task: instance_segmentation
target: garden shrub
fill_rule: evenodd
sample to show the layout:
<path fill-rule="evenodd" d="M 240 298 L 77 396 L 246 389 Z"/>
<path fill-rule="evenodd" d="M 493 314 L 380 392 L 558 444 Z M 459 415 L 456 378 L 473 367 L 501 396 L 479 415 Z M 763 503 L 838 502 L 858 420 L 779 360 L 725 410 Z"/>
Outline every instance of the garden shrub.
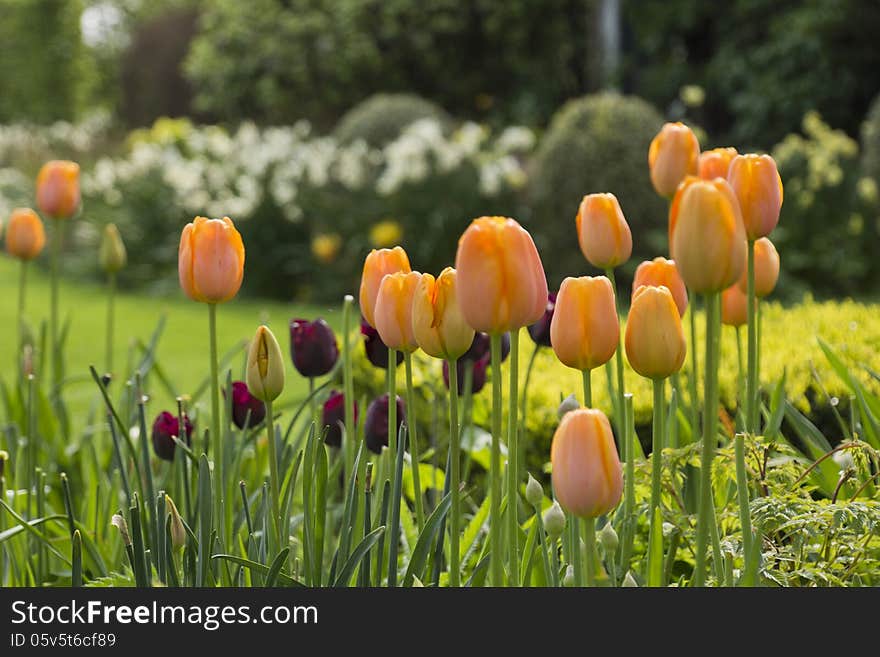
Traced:
<path fill-rule="evenodd" d="M 880 94 L 874 100 L 861 128 L 862 168 L 863 174 L 871 178 L 876 185 L 880 185 Z"/>
<path fill-rule="evenodd" d="M 666 252 L 666 202 L 655 193 L 650 182 L 647 155 L 650 142 L 662 125 L 663 119 L 651 105 L 635 97 L 606 93 L 588 96 L 570 101 L 555 115 L 531 165 L 529 193 L 534 213 L 524 221 L 534 234 L 539 249 L 543 254 L 551 287 L 558 287 L 563 277 L 583 273 L 588 265 L 576 245 L 575 218 L 580 200 L 586 193 L 611 192 L 617 196 L 634 236 L 634 252 L 627 271 L 631 273 L 640 261 Z"/>
<path fill-rule="evenodd" d="M 336 139 L 343 144 L 348 144 L 362 138 L 370 147 L 382 147 L 399 136 L 403 129 L 421 118 L 434 119 L 444 126 L 449 123 L 450 118 L 441 107 L 414 94 L 376 94 L 355 106 L 342 117 L 334 132 Z"/>

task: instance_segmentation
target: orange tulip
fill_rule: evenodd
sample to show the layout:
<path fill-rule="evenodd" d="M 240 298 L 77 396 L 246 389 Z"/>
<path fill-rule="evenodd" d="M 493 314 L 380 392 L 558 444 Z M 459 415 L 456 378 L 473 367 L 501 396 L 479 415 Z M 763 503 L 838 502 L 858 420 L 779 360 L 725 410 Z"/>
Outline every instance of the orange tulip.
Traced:
<path fill-rule="evenodd" d="M 459 304 L 466 322 L 477 331 L 498 334 L 528 326 L 543 316 L 549 296 L 546 278 L 541 260 L 530 234 L 515 220 L 503 217 L 481 217 L 473 221 L 460 238 L 457 251 L 455 267 L 457 271 Z"/>
<path fill-rule="evenodd" d="M 584 196 L 577 213 L 576 224 L 580 248 L 588 261 L 596 267 L 602 269 L 614 268 L 626 262 L 630 257 L 632 250 L 632 238 L 630 230 L 617 199 L 611 192 Z"/>
<path fill-rule="evenodd" d="M 196 217 L 193 222 L 186 225 L 182 232 L 179 248 L 179 258 L 178 263 L 180 284 L 183 290 L 192 300 L 207 303 L 216 303 L 228 301 L 236 295 L 242 283 L 245 252 L 241 237 L 230 218 L 216 219 Z"/>
<path fill-rule="evenodd" d="M 702 152 L 700 156 L 698 169 L 699 173 L 699 177 L 705 180 L 710 180 L 717 177 L 727 178 L 731 162 L 738 154 L 737 150 L 731 146 L 726 148 L 717 148 L 707 151 Z"/>
<path fill-rule="evenodd" d="M 780 257 L 773 243 L 766 236 L 755 241 L 754 247 L 755 251 L 755 295 L 759 298 L 763 298 L 771 294 L 777 283 L 780 271 Z M 747 292 L 748 276 L 746 263 L 738 283 L 742 292 Z"/>
<path fill-rule="evenodd" d="M 651 261 L 643 261 L 636 270 L 632 287 L 632 297 L 633 299 L 641 286 L 664 286 L 671 292 L 680 316 L 684 316 L 688 303 L 687 289 L 673 261 L 662 257 L 658 257 Z"/>
<path fill-rule="evenodd" d="M 678 309 L 671 293 L 667 287 L 642 286 L 635 292 L 626 325 L 625 338 L 625 346 L 627 358 L 633 369 L 642 376 L 651 379 L 663 379 L 680 370 L 686 356 L 686 345 Z"/>
<path fill-rule="evenodd" d="M 375 328 L 374 316 L 376 301 L 382 279 L 387 274 L 398 272 L 411 272 L 411 266 L 407 255 L 402 247 L 397 246 L 392 249 L 385 248 L 371 251 L 367 256 L 364 264 L 360 287 L 359 301 L 362 314 L 369 324 Z"/>
<path fill-rule="evenodd" d="M 422 274 L 414 294 L 412 312 L 413 333 L 419 346 L 429 355 L 447 360 L 460 358 L 469 348 L 474 338 L 474 331 L 465 321 L 458 304 L 457 273 L 453 268 L 446 267 L 436 280 L 431 274 Z"/>
<path fill-rule="evenodd" d="M 406 352 L 413 352 L 419 348 L 413 330 L 413 299 L 421 278 L 419 272 L 397 272 L 383 276 L 377 296 L 374 311 L 375 326 L 383 342 L 390 348 Z"/>
<path fill-rule="evenodd" d="M 46 239 L 43 224 L 38 215 L 31 208 L 17 208 L 12 211 L 7 229 L 5 241 L 6 250 L 10 255 L 23 260 L 31 260 L 37 257 L 44 248 Z"/>
<path fill-rule="evenodd" d="M 699 142 L 691 129 L 679 121 L 678 123 L 666 123 L 652 141 L 650 145 L 648 157 L 651 181 L 656 191 L 662 196 L 670 198 L 674 195 L 678 186 L 687 175 L 696 175 L 698 171 L 698 162 L 700 154 Z"/>
<path fill-rule="evenodd" d="M 738 156 L 731 161 L 728 180 L 739 202 L 748 240 L 754 240 L 769 235 L 778 223 L 783 197 L 783 186 L 775 161 L 768 155 L 747 154 Z"/>
<path fill-rule="evenodd" d="M 565 414 L 554 435 L 551 448 L 552 484 L 558 501 L 565 510 L 583 518 L 594 518 L 608 513 L 616 507 L 621 498 L 623 482 L 622 471 L 609 421 L 601 410 L 582 408 Z"/>
<path fill-rule="evenodd" d="M 690 291 L 697 293 L 707 293 L 720 292 L 736 282 L 741 274 L 746 253 L 745 233 L 739 206 L 731 188 L 727 182 L 717 178 L 710 181 L 704 181 L 694 177 L 690 177 L 682 183 L 673 200 L 670 210 L 671 253 L 681 276 Z"/>
<path fill-rule="evenodd" d="M 79 165 L 74 162 L 53 160 L 43 165 L 38 174 L 36 184 L 37 205 L 44 214 L 56 219 L 68 218 L 76 212 L 81 202 L 79 183 Z"/>
<path fill-rule="evenodd" d="M 747 298 L 746 294 L 739 286 L 735 284 L 723 291 L 721 298 L 721 316 L 722 324 L 729 326 L 737 327 L 742 326 L 747 324 Z"/>
<path fill-rule="evenodd" d="M 586 277 L 576 278 L 569 277 L 564 280 L 558 294 L 553 318 L 551 322 L 551 345 L 559 360 L 568 367 L 580 370 L 591 370 L 608 362 L 616 351 L 619 340 L 619 324 L 614 293 L 609 279 L 604 276 Z"/>

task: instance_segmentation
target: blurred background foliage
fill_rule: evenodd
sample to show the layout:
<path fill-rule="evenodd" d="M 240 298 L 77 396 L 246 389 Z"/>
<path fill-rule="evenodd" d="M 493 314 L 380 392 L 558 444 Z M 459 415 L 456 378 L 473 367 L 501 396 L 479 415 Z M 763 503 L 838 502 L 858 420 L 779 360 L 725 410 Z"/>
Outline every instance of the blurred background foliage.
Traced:
<path fill-rule="evenodd" d="M 195 214 L 230 214 L 251 248 L 246 279 L 248 293 L 279 298 L 336 299 L 354 286 L 365 249 L 402 241 L 417 268 L 437 271 L 454 256 L 455 237 L 475 214 L 509 213 L 530 226 L 543 253 L 552 285 L 588 267 L 570 241 L 577 204 L 586 192 L 614 190 L 636 235 L 634 261 L 665 252 L 665 203 L 652 192 L 647 176 L 647 144 L 664 120 L 684 120 L 696 129 L 703 147 L 727 146 L 770 152 L 777 158 L 787 191 L 776 239 L 782 256 L 781 299 L 872 294 L 880 275 L 873 247 L 880 235 L 880 51 L 874 44 L 880 25 L 880 4 L 851 0 L 738 0 L 712 4 L 697 0 L 465 0 L 73 0 L 0 0 L 0 214 L 29 201 L 35 168 L 48 157 L 73 157 L 84 165 L 85 210 L 68 246 L 76 257 L 108 220 L 122 224 L 132 262 L 123 283 L 160 289 L 173 284 L 174 238 L 181 224 Z M 97 266 L 82 254 L 77 271 L 90 276 Z"/>

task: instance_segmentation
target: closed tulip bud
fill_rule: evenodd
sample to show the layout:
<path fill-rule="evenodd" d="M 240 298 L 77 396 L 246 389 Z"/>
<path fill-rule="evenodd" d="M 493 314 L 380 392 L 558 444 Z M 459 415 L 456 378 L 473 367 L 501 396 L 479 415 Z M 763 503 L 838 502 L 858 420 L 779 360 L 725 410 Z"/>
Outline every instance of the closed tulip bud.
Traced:
<path fill-rule="evenodd" d="M 563 508 L 577 516 L 585 518 L 594 518 L 610 512 L 616 507 L 621 498 L 623 482 L 621 466 L 608 419 L 601 410 L 584 408 L 565 414 L 555 433 L 551 447 L 552 481 L 557 498 Z"/>
<path fill-rule="evenodd" d="M 367 410 L 364 427 L 364 437 L 367 448 L 377 454 L 381 454 L 382 448 L 388 446 L 388 417 L 389 395 L 385 394 L 372 401 Z M 400 427 L 405 421 L 405 408 L 403 400 L 397 395 L 396 423 L 397 423 L 396 431 L 400 431 Z"/>
<path fill-rule="evenodd" d="M 470 368 L 472 372 L 471 385 L 471 393 L 476 394 L 482 390 L 486 383 L 487 379 L 487 372 L 490 361 L 490 357 L 488 355 L 476 361 L 472 361 L 463 357 L 456 360 L 457 376 L 457 390 L 460 395 L 465 393 L 465 379 L 467 371 Z M 450 383 L 448 361 L 443 361 L 443 378 L 446 388 L 449 389 Z"/>
<path fill-rule="evenodd" d="M 176 444 L 172 437 L 176 437 L 189 445 L 194 426 L 187 415 L 183 415 L 185 435 L 181 435 L 178 416 L 164 410 L 156 418 L 152 426 L 151 438 L 155 454 L 161 459 L 173 462 Z"/>
<path fill-rule="evenodd" d="M 732 147 L 717 148 L 700 153 L 698 172 L 699 177 L 705 180 L 710 180 L 718 177 L 726 179 L 728 175 L 731 162 L 738 154 L 736 149 Z"/>
<path fill-rule="evenodd" d="M 181 516 L 172 498 L 166 494 L 165 497 L 165 503 L 171 517 L 170 528 L 170 532 L 172 548 L 176 550 L 182 550 L 186 543 L 186 533 Z"/>
<path fill-rule="evenodd" d="M 563 281 L 557 299 L 555 311 L 551 326 L 551 337 L 552 347 L 559 360 L 568 367 L 580 370 L 589 370 L 603 365 L 611 359 L 617 349 L 619 338 L 619 324 L 614 293 L 610 281 L 604 276 L 588 277 L 567 278 Z"/>
<path fill-rule="evenodd" d="M 569 412 L 577 410 L 581 407 L 577 398 L 574 394 L 570 394 L 561 402 L 557 409 L 557 416 L 560 421 Z"/>
<path fill-rule="evenodd" d="M 755 241 L 754 246 L 755 295 L 759 298 L 764 298 L 772 293 L 777 283 L 780 271 L 780 258 L 778 252 L 772 242 L 766 236 Z M 741 290 L 747 293 L 748 280 L 747 263 L 738 283 Z"/>
<path fill-rule="evenodd" d="M 625 339 L 625 346 L 627 358 L 632 368 L 642 376 L 652 379 L 663 379 L 678 371 L 684 363 L 686 352 L 686 344 L 681 324 L 679 312 L 672 295 L 666 287 L 642 286 L 635 293 L 626 324 Z"/>
<path fill-rule="evenodd" d="M 554 291 L 548 294 L 548 299 L 544 314 L 537 322 L 528 326 L 527 329 L 529 334 L 536 346 L 550 347 L 551 343 L 550 328 L 555 309 L 557 295 Z"/>
<path fill-rule="evenodd" d="M 604 269 L 614 268 L 624 263 L 630 258 L 632 250 L 632 238 L 630 229 L 625 219 L 617 198 L 612 193 L 597 193 L 585 196 L 580 204 L 576 218 L 576 226 L 580 248 L 586 259 L 597 268 Z"/>
<path fill-rule="evenodd" d="M 525 499 L 532 507 L 538 507 L 541 503 L 543 499 L 543 488 L 539 482 L 529 473 L 525 491 Z"/>
<path fill-rule="evenodd" d="M 344 394 L 334 389 L 322 406 L 322 426 L 326 428 L 325 444 L 331 447 L 337 448 L 341 447 L 342 437 L 345 420 L 345 401 Z M 357 423 L 358 413 L 358 407 L 356 401 L 353 406 L 354 414 L 354 422 Z"/>
<path fill-rule="evenodd" d="M 247 427 L 253 428 L 261 424 L 265 418 L 266 414 L 266 408 L 264 402 L 258 399 L 251 394 L 246 383 L 242 381 L 236 381 L 232 383 L 232 420 L 236 427 L 243 430 Z M 224 398 L 226 395 L 226 390 L 224 390 Z"/>
<path fill-rule="evenodd" d="M 566 588 L 570 588 L 575 585 L 574 570 L 573 565 L 568 565 L 563 576 L 562 581 L 562 586 Z"/>
<path fill-rule="evenodd" d="M 41 253 L 45 245 L 46 239 L 43 224 L 38 215 L 31 208 L 17 208 L 12 211 L 6 233 L 5 244 L 7 252 L 12 256 L 25 261 L 33 260 Z"/>
<path fill-rule="evenodd" d="M 121 514 L 114 514 L 111 519 L 111 524 L 117 528 L 123 541 L 123 544 L 127 547 L 132 545 L 132 541 L 126 520 Z"/>
<path fill-rule="evenodd" d="M 5 473 L 5 464 L 9 459 L 9 453 L 3 450 L 0 450 L 0 480 L 4 479 Z"/>
<path fill-rule="evenodd" d="M 116 225 L 111 223 L 105 226 L 101 241 L 99 248 L 99 263 L 102 269 L 107 273 L 115 273 L 121 270 L 125 266 L 127 259 L 126 248 Z"/>
<path fill-rule="evenodd" d="M 639 586 L 637 582 L 631 572 L 632 571 L 627 571 L 627 572 L 622 583 L 622 587 L 627 588 L 638 588 Z"/>
<path fill-rule="evenodd" d="M 196 217 L 193 222 L 186 225 L 182 232 L 179 248 L 178 263 L 180 285 L 188 297 L 195 301 L 207 303 L 216 303 L 228 301 L 236 295 L 242 284 L 245 253 L 242 240 L 231 219 L 209 219 L 202 217 Z"/>
<path fill-rule="evenodd" d="M 745 233 L 738 202 L 727 182 L 717 178 L 711 181 L 689 178 L 680 187 L 671 205 L 670 218 L 671 254 L 682 278 L 690 291 L 697 293 L 709 293 L 720 292 L 736 282 L 741 274 L 746 255 Z"/>
<path fill-rule="evenodd" d="M 696 175 L 698 171 L 698 162 L 700 154 L 699 142 L 691 129 L 682 123 L 666 123 L 650 143 L 648 158 L 651 181 L 658 194 L 670 198 L 674 195 L 678 186 L 687 175 Z"/>
<path fill-rule="evenodd" d="M 371 251 L 365 259 L 360 286 L 359 301 L 361 311 L 368 324 L 376 328 L 374 316 L 377 298 L 382 280 L 385 275 L 400 272 L 411 272 L 411 267 L 407 254 L 401 247 L 397 246 L 392 249 L 385 248 Z"/>
<path fill-rule="evenodd" d="M 770 155 L 747 154 L 737 156 L 731 163 L 728 175 L 728 180 L 739 202 L 747 238 L 753 240 L 768 236 L 777 225 L 783 200 L 783 185 L 774 160 Z"/>
<path fill-rule="evenodd" d="M 549 536 L 555 539 L 562 535 L 566 524 L 566 518 L 564 513 L 558 502 L 554 500 L 550 507 L 544 512 L 543 521 L 545 528 Z"/>
<path fill-rule="evenodd" d="M 280 347 L 274 335 L 268 327 L 260 325 L 249 347 L 246 372 L 247 386 L 253 396 L 265 402 L 275 400 L 283 391 L 285 379 L 284 368 L 284 361 Z"/>
<path fill-rule="evenodd" d="M 36 182 L 37 205 L 42 213 L 56 219 L 70 218 L 78 209 L 81 202 L 79 180 L 80 167 L 77 163 L 70 161 L 60 161 L 56 160 L 45 163 L 39 171 Z"/>
<path fill-rule="evenodd" d="M 325 320 L 320 318 L 311 322 L 301 319 L 295 319 L 290 321 L 290 338 L 292 361 L 298 372 L 305 377 L 310 378 L 321 376 L 329 373 L 338 361 L 339 351 L 335 334 Z"/>
<path fill-rule="evenodd" d="M 374 312 L 375 326 L 384 343 L 391 348 L 406 352 L 413 352 L 419 348 L 413 330 L 413 300 L 417 286 L 422 278 L 418 272 L 398 272 L 384 276 L 382 280 L 377 297 Z"/>
<path fill-rule="evenodd" d="M 460 238 L 455 263 L 458 274 L 458 298 L 463 315 L 468 324 L 477 331 L 497 334 L 524 327 L 537 321 L 545 311 L 548 295 L 547 281 L 539 255 L 530 234 L 513 219 L 501 217 L 481 217 L 473 221 Z"/>
<path fill-rule="evenodd" d="M 612 522 L 607 522 L 599 534 L 598 538 L 605 551 L 606 555 L 615 553 L 619 545 L 619 538 L 611 523 Z"/>
<path fill-rule="evenodd" d="M 673 297 L 680 316 L 684 316 L 688 303 L 688 296 L 686 287 L 676 266 L 674 261 L 662 257 L 658 257 L 650 261 L 643 261 L 636 270 L 632 287 L 633 292 L 632 297 L 634 298 L 640 288 L 644 286 L 664 286 L 669 290 Z"/>
<path fill-rule="evenodd" d="M 737 285 L 733 285 L 722 292 L 721 301 L 721 318 L 722 324 L 729 326 L 736 327 L 742 326 L 747 324 L 747 310 L 748 306 L 746 293 Z"/>
<path fill-rule="evenodd" d="M 412 309 L 412 332 L 419 346 L 428 354 L 436 358 L 449 359 L 457 359 L 469 349 L 474 337 L 474 331 L 465 321 L 458 304 L 457 272 L 447 266 L 436 280 L 431 274 L 422 274 L 414 291 Z"/>
<path fill-rule="evenodd" d="M 367 358 L 372 365 L 379 368 L 387 369 L 388 365 L 389 351 L 387 346 L 382 340 L 377 330 L 374 328 L 364 319 L 361 323 L 361 333 L 364 338 L 364 345 Z M 403 352 L 396 351 L 396 365 L 400 365 L 404 358 Z"/>
<path fill-rule="evenodd" d="M 489 360 L 491 356 L 491 339 L 488 334 L 481 332 L 476 332 L 473 340 L 468 350 L 462 355 L 461 359 L 475 362 L 484 359 Z M 501 359 L 503 363 L 506 360 L 510 352 L 510 333 L 503 333 L 501 341 Z"/>

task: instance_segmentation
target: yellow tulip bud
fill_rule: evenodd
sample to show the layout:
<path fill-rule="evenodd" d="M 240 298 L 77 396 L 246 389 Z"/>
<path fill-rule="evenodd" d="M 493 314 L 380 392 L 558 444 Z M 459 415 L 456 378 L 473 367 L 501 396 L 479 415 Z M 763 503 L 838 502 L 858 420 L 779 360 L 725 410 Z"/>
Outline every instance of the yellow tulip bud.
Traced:
<path fill-rule="evenodd" d="M 371 251 L 365 259 L 360 287 L 359 300 L 361 312 L 368 323 L 375 328 L 374 311 L 381 281 L 386 274 L 392 274 L 396 272 L 411 272 L 411 267 L 407 254 L 401 247 L 397 246 L 392 249 L 385 248 Z"/>
<path fill-rule="evenodd" d="M 406 352 L 414 352 L 419 346 L 413 331 L 413 299 L 422 275 L 417 272 L 397 272 L 383 277 L 376 300 L 374 315 L 377 330 L 383 342 L 390 348 Z"/>
<path fill-rule="evenodd" d="M 675 123 L 666 123 L 652 141 L 649 148 L 648 158 L 651 181 L 658 194 L 670 198 L 674 195 L 678 186 L 687 175 L 697 175 L 700 151 L 699 142 L 689 127 L 680 122 Z"/>
<path fill-rule="evenodd" d="M 610 281 L 605 276 L 587 277 L 576 278 L 568 277 L 563 282 L 557 297 L 554 315 L 551 324 L 551 345 L 559 360 L 568 367 L 580 370 L 590 370 L 602 365 L 611 359 L 617 349 L 619 338 L 619 324 L 614 293 Z"/>
<path fill-rule="evenodd" d="M 476 330 L 492 334 L 499 334 L 533 324 L 544 315 L 548 297 L 548 288 L 543 266 L 531 235 L 515 220 L 503 217 L 481 217 L 473 221 L 460 238 L 456 258 L 456 269 L 458 273 L 458 297 L 463 316 L 469 325 Z"/>
<path fill-rule="evenodd" d="M 783 186 L 775 161 L 768 155 L 747 154 L 737 156 L 731 163 L 728 175 L 728 180 L 739 202 L 746 232 L 747 238 L 753 240 L 768 236 L 778 223 L 783 197 Z"/>
<path fill-rule="evenodd" d="M 632 251 L 632 238 L 630 230 L 617 199 L 612 193 L 586 195 L 580 204 L 576 219 L 576 224 L 580 248 L 587 260 L 597 268 L 606 269 L 618 267 L 629 259 Z"/>
<path fill-rule="evenodd" d="M 285 364 L 280 347 L 274 335 L 268 327 L 260 325 L 249 347 L 246 372 L 246 381 L 248 388 L 253 396 L 263 401 L 274 401 L 283 391 L 285 379 Z"/>
<path fill-rule="evenodd" d="M 43 224 L 38 215 L 31 208 L 17 208 L 12 211 L 6 233 L 5 244 L 7 252 L 12 256 L 26 261 L 36 258 L 43 250 L 46 240 Z"/>
<path fill-rule="evenodd" d="M 620 501 L 623 485 L 622 472 L 609 421 L 602 411 L 595 409 L 580 409 L 565 415 L 555 433 L 551 448 L 552 482 L 558 501 L 565 510 L 582 518 L 594 518 L 611 512 Z"/>
<path fill-rule="evenodd" d="M 99 262 L 103 270 L 108 273 L 115 273 L 122 269 L 126 264 L 127 258 L 126 248 L 116 225 L 111 223 L 105 226 L 99 249 Z"/>
<path fill-rule="evenodd" d="M 674 261 L 662 257 L 658 257 L 650 261 L 643 261 L 636 270 L 632 287 L 632 297 L 634 298 L 639 289 L 643 286 L 664 286 L 670 291 L 676 304 L 680 316 L 684 316 L 688 303 L 688 296 L 686 287 L 676 266 Z"/>
<path fill-rule="evenodd" d="M 457 273 L 453 268 L 446 267 L 436 280 L 431 274 L 422 274 L 413 296 L 412 319 L 414 336 L 419 346 L 428 354 L 434 357 L 449 360 L 459 358 L 469 349 L 474 337 L 474 331 L 465 321 L 458 304 Z"/>
<path fill-rule="evenodd" d="M 636 290 L 627 320 L 625 335 L 625 346 L 627 358 L 633 369 L 642 376 L 652 379 L 663 379 L 680 370 L 684 362 L 686 353 L 686 344 L 681 324 L 681 319 L 672 294 L 666 287 L 644 286 Z"/>
<path fill-rule="evenodd" d="M 186 545 L 186 533 L 182 519 L 172 498 L 166 494 L 165 499 L 166 506 L 171 517 L 170 527 L 170 531 L 172 547 L 176 550 L 180 550 Z"/>
<path fill-rule="evenodd" d="M 721 318 L 722 324 L 729 326 L 736 327 L 742 326 L 747 324 L 747 295 L 736 283 L 722 292 L 721 299 Z"/>
<path fill-rule="evenodd" d="M 216 303 L 228 301 L 236 295 L 242 283 L 245 254 L 242 238 L 230 218 L 211 219 L 196 217 L 193 222 L 186 225 L 181 234 L 178 263 L 180 284 L 184 292 L 194 301 L 209 303 Z"/>

